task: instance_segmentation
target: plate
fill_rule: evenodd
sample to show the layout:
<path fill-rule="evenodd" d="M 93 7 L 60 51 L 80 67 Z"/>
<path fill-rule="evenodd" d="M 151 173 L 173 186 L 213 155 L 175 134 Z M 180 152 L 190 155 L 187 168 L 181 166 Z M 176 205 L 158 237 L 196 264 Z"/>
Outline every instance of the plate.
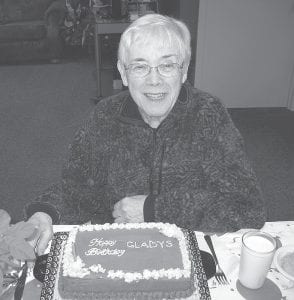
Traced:
<path fill-rule="evenodd" d="M 283 246 L 276 251 L 274 258 L 274 263 L 279 272 L 284 275 L 287 279 L 294 281 L 294 245 L 285 245 L 287 246 Z"/>
<path fill-rule="evenodd" d="M 202 261 L 203 268 L 206 275 L 207 280 L 208 280 L 214 276 L 216 271 L 216 268 L 214 260 L 211 254 L 205 251 L 200 250 L 200 254 Z"/>
<path fill-rule="evenodd" d="M 36 259 L 35 264 L 33 269 L 33 273 L 34 277 L 42 283 L 43 283 L 45 275 L 46 275 L 46 268 L 47 264 L 48 254 L 43 254 L 45 255 L 38 256 Z"/>

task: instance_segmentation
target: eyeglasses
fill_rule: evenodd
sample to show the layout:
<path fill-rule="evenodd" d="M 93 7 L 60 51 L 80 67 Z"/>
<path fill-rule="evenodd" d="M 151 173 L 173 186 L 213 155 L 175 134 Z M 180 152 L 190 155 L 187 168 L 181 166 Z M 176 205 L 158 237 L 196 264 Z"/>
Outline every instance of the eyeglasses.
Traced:
<path fill-rule="evenodd" d="M 156 68 L 159 74 L 165 77 L 172 77 L 177 75 L 179 70 L 183 69 L 183 64 L 182 66 L 177 63 L 164 63 L 154 67 L 152 67 L 147 64 L 138 63 L 134 63 L 127 66 L 125 69 L 129 71 L 130 75 L 137 77 L 144 77 L 151 73 L 151 69 Z"/>

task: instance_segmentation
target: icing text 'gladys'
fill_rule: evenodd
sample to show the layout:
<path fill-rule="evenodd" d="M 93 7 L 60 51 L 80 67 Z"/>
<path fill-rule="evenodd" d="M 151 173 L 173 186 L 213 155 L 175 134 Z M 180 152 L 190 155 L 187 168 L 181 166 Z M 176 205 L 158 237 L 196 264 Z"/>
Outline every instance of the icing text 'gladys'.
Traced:
<path fill-rule="evenodd" d="M 134 249 L 138 249 L 143 248 L 147 249 L 160 248 L 169 248 L 173 246 L 172 241 L 169 240 L 165 241 L 154 241 L 150 240 L 146 241 L 127 241 L 125 245 L 125 249 L 111 249 L 108 247 L 113 247 L 117 244 L 117 240 L 105 240 L 102 238 L 93 238 L 89 243 L 88 247 L 92 247 L 86 251 L 85 255 L 89 256 L 98 255 L 112 255 L 117 256 L 119 257 L 123 255 L 127 249 L 127 248 Z"/>

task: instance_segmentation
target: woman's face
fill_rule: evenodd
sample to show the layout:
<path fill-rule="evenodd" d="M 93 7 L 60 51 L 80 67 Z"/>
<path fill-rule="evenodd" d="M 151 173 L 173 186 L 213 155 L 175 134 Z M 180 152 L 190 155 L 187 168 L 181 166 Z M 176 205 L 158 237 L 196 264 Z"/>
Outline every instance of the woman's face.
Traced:
<path fill-rule="evenodd" d="M 169 77 L 165 77 L 159 74 L 156 68 L 151 69 L 150 73 L 146 76 L 142 78 L 132 75 L 129 71 L 124 68 L 133 63 L 145 63 L 152 67 L 154 67 L 164 63 L 177 63 L 181 66 L 184 62 L 180 60 L 179 50 L 175 47 L 169 46 L 165 46 L 155 42 L 147 44 L 145 43 L 137 43 L 132 46 L 128 53 L 125 66 L 119 61 L 118 66 L 124 85 L 129 87 L 130 94 L 136 103 L 143 118 L 151 127 L 156 128 L 166 117 L 174 106 L 180 91 L 182 83 L 187 79 L 187 68 L 179 69 L 176 75 Z"/>

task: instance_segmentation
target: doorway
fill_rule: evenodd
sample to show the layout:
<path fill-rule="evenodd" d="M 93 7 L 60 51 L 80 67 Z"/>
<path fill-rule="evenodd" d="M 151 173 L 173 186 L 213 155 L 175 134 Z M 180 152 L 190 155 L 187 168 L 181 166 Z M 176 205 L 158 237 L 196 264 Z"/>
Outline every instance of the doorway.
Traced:
<path fill-rule="evenodd" d="M 159 0 L 159 13 L 170 16 L 180 20 L 184 22 L 188 27 L 190 31 L 191 35 L 191 45 L 192 51 L 191 60 L 188 72 L 188 80 L 194 87 L 195 76 L 196 54 L 197 33 L 198 25 L 199 0 Z"/>

